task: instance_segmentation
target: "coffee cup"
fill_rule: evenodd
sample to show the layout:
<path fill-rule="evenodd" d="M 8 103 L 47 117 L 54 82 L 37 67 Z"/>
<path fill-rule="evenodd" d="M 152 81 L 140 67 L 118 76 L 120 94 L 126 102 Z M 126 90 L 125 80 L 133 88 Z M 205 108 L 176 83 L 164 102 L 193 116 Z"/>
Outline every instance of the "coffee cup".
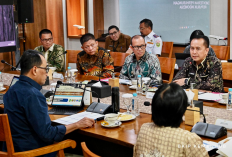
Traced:
<path fill-rule="evenodd" d="M 228 93 L 220 93 L 219 96 L 223 99 L 228 99 Z"/>
<path fill-rule="evenodd" d="M 132 85 L 136 85 L 137 87 L 137 80 L 133 80 L 133 78 L 131 81 Z"/>
<path fill-rule="evenodd" d="M 110 114 L 106 114 L 104 118 L 105 121 L 110 125 L 115 125 L 116 122 L 118 122 L 118 114 L 114 113 L 108 113 Z"/>

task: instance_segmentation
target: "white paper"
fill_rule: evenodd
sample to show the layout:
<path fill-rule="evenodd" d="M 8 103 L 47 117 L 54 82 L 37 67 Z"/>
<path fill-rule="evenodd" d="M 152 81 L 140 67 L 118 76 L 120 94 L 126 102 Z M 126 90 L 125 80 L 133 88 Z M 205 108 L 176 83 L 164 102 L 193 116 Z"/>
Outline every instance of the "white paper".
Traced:
<path fill-rule="evenodd" d="M 203 144 L 206 150 L 209 151 L 211 150 L 219 147 L 219 144 L 215 142 L 203 140 Z"/>
<path fill-rule="evenodd" d="M 198 94 L 198 99 L 204 100 L 208 100 L 217 101 L 221 100 L 220 94 L 214 93 L 204 93 L 199 95 Z"/>
<path fill-rule="evenodd" d="M 145 98 L 152 99 L 155 93 L 151 92 L 147 92 L 146 96 L 147 97 Z"/>
<path fill-rule="evenodd" d="M 119 83 L 122 84 L 132 85 L 131 80 L 121 79 L 119 79 Z"/>
<path fill-rule="evenodd" d="M 229 157 L 232 157 L 232 148 L 231 150 L 232 146 L 232 140 L 229 140 L 229 141 L 223 144 L 222 146 L 218 147 L 219 152 L 222 156 L 224 154 Z M 223 154 L 221 154 L 222 151 Z"/>
<path fill-rule="evenodd" d="M 53 74 L 53 78 L 58 78 L 63 79 L 64 78 L 62 74 L 54 72 Z"/>
<path fill-rule="evenodd" d="M 97 118 L 104 117 L 104 115 L 96 113 L 90 112 L 85 112 L 87 111 L 79 113 L 69 116 L 54 120 L 52 121 L 54 122 L 65 125 L 71 124 L 77 122 L 85 117 L 86 117 L 96 120 Z"/>
<path fill-rule="evenodd" d="M 102 87 L 101 83 L 99 82 L 96 83 L 91 86 L 99 87 Z"/>
<path fill-rule="evenodd" d="M 179 69 L 178 64 L 175 64 L 175 68 L 173 68 L 178 70 Z"/>

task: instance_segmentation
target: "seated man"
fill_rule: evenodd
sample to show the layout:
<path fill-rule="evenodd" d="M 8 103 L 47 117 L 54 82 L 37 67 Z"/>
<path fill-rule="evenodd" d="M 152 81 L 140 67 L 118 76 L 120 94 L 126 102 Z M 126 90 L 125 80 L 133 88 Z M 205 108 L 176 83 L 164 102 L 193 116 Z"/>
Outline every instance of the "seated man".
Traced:
<path fill-rule="evenodd" d="M 197 30 L 193 31 L 190 37 L 190 42 L 192 38 L 197 35 L 203 35 L 204 37 L 204 33 L 200 30 Z M 211 56 L 215 56 L 216 58 L 216 55 L 213 49 L 211 49 L 213 48 L 209 46 L 209 50 L 208 55 Z M 190 45 L 188 45 L 185 49 L 183 53 L 187 53 L 190 54 Z"/>
<path fill-rule="evenodd" d="M 80 42 L 81 42 L 83 51 L 77 54 L 77 65 L 78 73 L 81 74 L 93 76 L 111 77 L 113 72 L 114 72 L 114 67 L 113 65 L 114 61 L 112 57 L 110 55 L 108 51 L 100 47 L 98 47 L 98 43 L 95 39 L 94 35 L 89 33 L 87 33 L 81 37 Z"/>
<path fill-rule="evenodd" d="M 130 47 L 130 49 L 132 49 L 134 53 L 126 57 L 125 62 L 120 73 L 120 76 L 118 76 L 122 79 L 136 79 L 137 77 L 137 75 L 141 75 L 144 77 L 149 77 L 154 80 L 157 80 L 160 84 L 162 80 L 160 64 L 158 59 L 155 55 L 149 54 L 146 50 L 146 45 L 143 37 L 139 35 L 136 35 L 132 37 L 131 42 L 132 43 Z"/>
<path fill-rule="evenodd" d="M 191 39 L 190 44 L 190 53 L 191 57 L 187 58 L 183 64 L 183 66 L 181 70 L 177 73 L 173 80 L 173 82 L 177 83 L 178 84 L 184 88 L 188 88 L 190 87 L 190 83 L 195 83 L 194 88 L 204 90 L 215 92 L 223 92 L 223 87 L 222 70 L 221 61 L 217 58 L 215 56 L 211 56 L 207 55 L 209 50 L 209 40 L 207 36 L 195 36 Z"/>
<path fill-rule="evenodd" d="M 109 36 L 106 37 L 105 44 L 105 48 L 108 50 L 115 52 L 126 52 L 129 47 L 131 43 L 131 37 L 120 32 L 119 28 L 116 26 L 113 25 L 108 28 L 108 30 Z"/>
<path fill-rule="evenodd" d="M 56 67 L 56 70 L 59 71 L 64 71 L 65 69 L 64 65 L 65 61 L 64 62 L 64 57 L 63 52 L 64 54 L 64 48 L 60 45 L 54 44 L 53 41 L 52 33 L 51 31 L 47 29 L 44 29 L 40 31 L 39 35 L 40 41 L 42 45 L 35 48 L 36 51 L 42 52 L 45 57 L 45 58 L 50 65 L 48 66 Z"/>
<path fill-rule="evenodd" d="M 93 119 L 85 118 L 75 123 L 66 126 L 62 125 L 52 126 L 50 118 L 48 114 L 48 107 L 46 101 L 46 99 L 40 91 L 42 87 L 41 87 L 45 82 L 47 77 L 48 69 L 47 64 L 45 59 L 41 53 L 33 50 L 29 50 L 24 52 L 21 59 L 21 74 L 19 79 L 7 92 L 4 96 L 4 112 L 8 114 L 9 122 L 11 130 L 14 146 L 15 151 L 18 152 L 30 150 L 38 148 L 52 144 L 57 141 L 61 141 L 65 135 L 77 129 L 91 127 L 95 124 Z M 3 144 L 3 150 L 6 151 L 6 143 Z M 52 153 L 47 156 L 56 156 Z"/>
<path fill-rule="evenodd" d="M 146 50 L 146 51 L 157 56 L 157 57 L 161 55 L 162 47 L 162 39 L 158 35 L 154 33 L 152 29 L 153 29 L 153 24 L 151 20 L 147 19 L 142 19 L 144 20 L 140 21 L 140 25 L 139 27 L 141 35 L 144 36 L 145 40 L 146 45 L 147 43 Z"/>

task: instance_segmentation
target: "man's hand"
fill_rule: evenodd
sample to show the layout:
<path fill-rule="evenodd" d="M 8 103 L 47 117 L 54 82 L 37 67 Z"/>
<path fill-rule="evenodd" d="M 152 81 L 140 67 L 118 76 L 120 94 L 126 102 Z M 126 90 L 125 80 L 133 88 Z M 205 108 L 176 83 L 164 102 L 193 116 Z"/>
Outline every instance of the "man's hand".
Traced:
<path fill-rule="evenodd" d="M 185 85 L 185 79 L 187 78 L 181 78 L 183 79 L 179 79 L 172 82 L 179 84 L 181 86 Z"/>
<path fill-rule="evenodd" d="M 77 122 L 76 123 L 78 129 L 86 128 L 94 126 L 95 121 L 93 120 L 95 119 L 91 119 L 86 117 L 82 119 Z"/>

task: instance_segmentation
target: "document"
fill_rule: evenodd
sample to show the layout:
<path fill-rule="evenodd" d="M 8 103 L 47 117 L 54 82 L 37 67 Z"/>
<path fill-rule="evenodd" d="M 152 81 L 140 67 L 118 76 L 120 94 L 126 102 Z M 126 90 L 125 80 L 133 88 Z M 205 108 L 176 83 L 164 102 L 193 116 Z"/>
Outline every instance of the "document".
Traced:
<path fill-rule="evenodd" d="M 221 98 L 219 93 L 204 93 L 199 95 L 198 94 L 198 99 L 205 100 L 217 101 L 223 99 Z"/>
<path fill-rule="evenodd" d="M 85 117 L 86 117 L 96 120 L 100 118 L 104 117 L 104 115 L 96 113 L 90 112 L 85 111 L 85 112 L 78 113 L 73 115 L 69 116 L 54 120 L 52 121 L 54 122 L 65 125 L 67 125 L 77 122 Z"/>

